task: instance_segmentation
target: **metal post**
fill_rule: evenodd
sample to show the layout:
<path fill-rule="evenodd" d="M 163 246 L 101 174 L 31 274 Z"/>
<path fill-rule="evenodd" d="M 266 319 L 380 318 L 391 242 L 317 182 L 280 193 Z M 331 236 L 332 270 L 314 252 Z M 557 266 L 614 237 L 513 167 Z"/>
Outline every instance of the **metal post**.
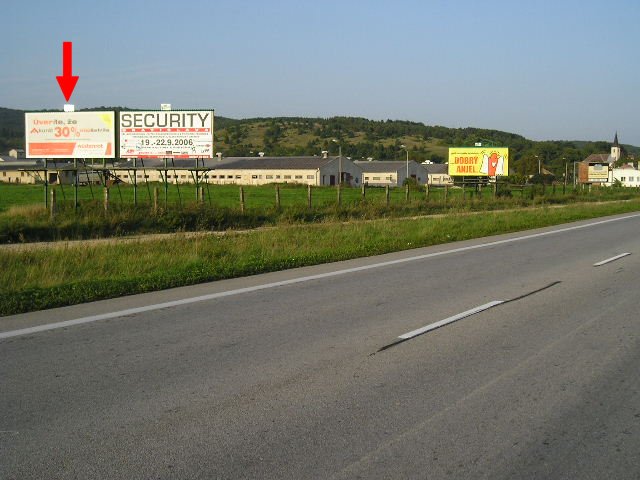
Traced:
<path fill-rule="evenodd" d="M 138 202 L 137 195 L 137 158 L 134 158 L 133 163 L 134 161 L 134 168 L 133 172 L 134 180 L 133 184 L 134 190 L 134 206 L 137 206 Z"/>
<path fill-rule="evenodd" d="M 428 202 L 429 198 L 430 192 L 429 184 L 427 182 L 425 185 L 425 198 Z"/>
<path fill-rule="evenodd" d="M 78 205 L 78 177 L 77 160 L 78 159 L 74 158 L 74 172 L 75 176 L 74 183 L 74 210 L 77 211 Z"/>
<path fill-rule="evenodd" d="M 45 178 L 44 185 L 44 192 L 45 208 L 48 208 L 48 204 L 49 200 L 48 195 L 48 181 L 49 177 L 48 176 L 47 164 L 47 160 L 45 157 L 44 162 L 44 169 L 45 167 L 44 174 Z"/>
<path fill-rule="evenodd" d="M 339 144 L 339 176 L 338 187 L 340 188 L 342 181 L 342 161 L 341 144 Z M 338 193 L 338 197 L 340 198 L 340 193 Z M 340 205 L 340 200 L 338 204 Z"/>
<path fill-rule="evenodd" d="M 164 187 L 164 196 L 165 210 L 167 210 L 168 206 L 168 176 L 167 163 L 167 159 L 165 156 L 164 161 L 164 178 L 165 182 Z"/>
<path fill-rule="evenodd" d="M 366 183 L 362 183 L 361 190 L 362 199 L 365 199 L 366 197 Z"/>

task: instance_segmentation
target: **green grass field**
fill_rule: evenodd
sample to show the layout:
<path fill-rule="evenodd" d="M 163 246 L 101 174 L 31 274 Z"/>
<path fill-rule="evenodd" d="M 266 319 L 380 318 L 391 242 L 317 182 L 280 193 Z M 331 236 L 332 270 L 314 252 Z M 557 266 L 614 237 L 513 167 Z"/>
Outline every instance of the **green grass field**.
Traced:
<path fill-rule="evenodd" d="M 167 185 L 166 198 L 164 183 L 140 184 L 136 189 L 131 185 L 125 184 L 111 186 L 109 192 L 111 205 L 133 205 L 136 196 L 138 205 L 151 205 L 153 201 L 154 189 L 158 189 L 160 206 L 185 206 L 197 203 L 195 186 L 191 184 L 177 185 Z M 12 207 L 30 205 L 45 205 L 45 192 L 43 185 L 24 185 L 0 183 L 0 213 L 8 211 Z M 240 187 L 236 185 L 205 185 L 205 203 L 211 207 L 240 208 Z M 276 206 L 276 185 L 265 186 L 244 186 L 245 208 L 263 210 Z M 500 190 L 508 188 L 515 199 L 527 199 L 544 194 L 550 200 L 563 197 L 563 189 L 561 185 L 555 187 L 547 186 L 543 192 L 542 187 L 530 185 L 525 187 L 505 186 L 501 185 Z M 287 184 L 279 186 L 282 207 L 307 206 L 307 186 Z M 337 192 L 335 187 L 312 187 L 312 205 L 321 208 L 337 205 Z M 473 192 L 473 188 L 449 188 L 447 194 L 448 201 L 455 201 L 462 198 L 464 190 L 465 199 L 490 199 L 494 196 L 492 187 L 486 186 L 479 192 Z M 445 196 L 444 187 L 430 187 L 428 199 L 424 187 L 412 187 L 408 198 L 413 202 L 421 202 L 427 200 L 434 202 L 443 201 Z M 104 188 L 100 186 L 78 186 L 78 204 L 97 202 L 102 203 L 104 196 Z M 630 197 L 638 193 L 635 189 L 594 189 L 588 196 L 595 199 Z M 55 186 L 57 202 L 62 208 L 66 205 L 73 206 L 75 192 L 73 185 Z M 359 204 L 363 200 L 361 188 L 341 188 L 341 201 L 344 206 Z M 367 187 L 366 200 L 371 203 L 386 204 L 385 189 L 380 187 Z M 406 203 L 405 187 L 390 188 L 390 204 L 395 205 Z M 576 195 L 569 186 L 564 195 Z M 579 195 L 584 196 L 584 192 L 578 192 Z"/>
<path fill-rule="evenodd" d="M 74 209 L 74 187 L 56 187 L 57 200 L 55 217 L 44 206 L 44 188 L 40 186 L 0 184 L 0 243 L 8 243 L 73 239 L 86 239 L 137 234 L 211 230 L 248 229 L 263 226 L 284 225 L 319 222 L 368 220 L 472 211 L 502 210 L 549 204 L 567 204 L 577 202 L 596 202 L 637 198 L 638 192 L 634 189 L 595 189 L 591 192 L 580 190 L 563 192 L 562 186 L 553 187 L 529 186 L 521 188 L 500 185 L 499 195 L 494 197 L 492 187 L 486 187 L 477 193 L 468 188 L 430 189 L 428 197 L 424 188 L 410 188 L 408 200 L 404 188 L 390 189 L 390 198 L 387 206 L 385 188 L 368 188 L 364 198 L 359 188 L 341 188 L 341 205 L 337 205 L 337 189 L 333 187 L 312 187 L 312 208 L 307 208 L 307 186 L 293 185 L 279 185 L 281 207 L 276 209 L 276 189 L 275 185 L 243 187 L 245 202 L 243 211 L 240 206 L 240 187 L 232 185 L 206 187 L 204 203 L 197 203 L 195 185 L 169 185 L 165 204 L 164 186 L 159 184 L 139 187 L 137 191 L 137 204 L 134 203 L 134 188 L 130 185 L 111 186 L 108 212 L 103 207 L 103 188 L 85 186 L 78 188 L 78 207 Z M 153 191 L 158 188 L 159 193 L 158 209 L 152 208 Z"/>
<path fill-rule="evenodd" d="M 267 230 L 257 230 L 242 234 L 230 232 L 226 235 L 126 243 L 119 242 L 95 244 L 85 242 L 77 246 L 11 249 L 0 249 L 0 315 L 5 315 L 215 280 L 341 260 L 563 223 L 571 221 L 640 210 L 640 199 L 630 201 L 569 205 L 562 208 L 542 208 L 472 214 L 461 214 L 415 219 L 384 219 L 371 221 L 329 222 L 313 224 L 283 225 Z"/>

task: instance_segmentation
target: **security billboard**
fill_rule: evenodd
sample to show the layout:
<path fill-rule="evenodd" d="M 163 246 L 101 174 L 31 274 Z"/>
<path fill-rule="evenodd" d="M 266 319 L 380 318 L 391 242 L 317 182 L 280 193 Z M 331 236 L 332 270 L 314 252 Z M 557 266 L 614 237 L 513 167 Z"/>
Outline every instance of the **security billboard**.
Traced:
<path fill-rule="evenodd" d="M 509 148 L 473 147 L 466 147 L 464 148 L 449 148 L 448 173 L 451 176 L 481 176 L 490 177 L 508 175 Z"/>
<path fill-rule="evenodd" d="M 80 158 L 86 159 L 99 158 L 115 158 L 115 133 L 114 112 L 35 112 L 25 114 L 25 148 L 27 158 L 63 158 L 67 159 Z"/>
<path fill-rule="evenodd" d="M 119 112 L 119 152 L 121 158 L 214 158 L 213 129 L 214 111 L 194 111 L 133 111 Z"/>

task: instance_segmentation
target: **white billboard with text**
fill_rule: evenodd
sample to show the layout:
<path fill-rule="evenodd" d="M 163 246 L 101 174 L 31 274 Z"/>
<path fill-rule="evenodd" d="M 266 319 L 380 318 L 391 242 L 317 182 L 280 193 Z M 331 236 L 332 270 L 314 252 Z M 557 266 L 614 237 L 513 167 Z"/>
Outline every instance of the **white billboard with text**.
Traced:
<path fill-rule="evenodd" d="M 119 153 L 121 158 L 213 158 L 214 154 L 213 135 L 213 111 L 128 111 L 119 113 L 120 141 Z"/>

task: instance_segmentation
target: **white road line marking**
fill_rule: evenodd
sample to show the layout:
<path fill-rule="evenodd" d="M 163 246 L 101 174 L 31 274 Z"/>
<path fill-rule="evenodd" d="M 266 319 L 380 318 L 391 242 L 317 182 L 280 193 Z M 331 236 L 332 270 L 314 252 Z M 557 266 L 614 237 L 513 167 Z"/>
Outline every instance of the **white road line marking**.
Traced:
<path fill-rule="evenodd" d="M 640 217 L 640 213 L 612 219 L 603 220 L 591 223 L 507 239 L 420 255 L 362 266 L 302 277 L 250 287 L 232 290 L 173 301 L 80 318 L 66 321 L 42 325 L 23 329 L 4 332 L 0 332 L 0 339 L 8 338 L 41 332 L 130 315 L 179 306 L 273 288 L 327 278 L 410 262 L 501 245 L 568 232 L 634 218 Z"/>
<path fill-rule="evenodd" d="M 627 253 L 623 253 L 621 254 L 599 262 L 594 264 L 593 266 L 596 267 L 612 262 L 624 257 L 625 257 L 632 254 L 628 252 Z"/>
<path fill-rule="evenodd" d="M 417 336 L 440 327 L 489 309 L 501 304 L 505 303 L 505 301 L 493 301 L 474 308 L 439 321 L 404 334 L 399 336 L 398 339 L 406 340 Z"/>

